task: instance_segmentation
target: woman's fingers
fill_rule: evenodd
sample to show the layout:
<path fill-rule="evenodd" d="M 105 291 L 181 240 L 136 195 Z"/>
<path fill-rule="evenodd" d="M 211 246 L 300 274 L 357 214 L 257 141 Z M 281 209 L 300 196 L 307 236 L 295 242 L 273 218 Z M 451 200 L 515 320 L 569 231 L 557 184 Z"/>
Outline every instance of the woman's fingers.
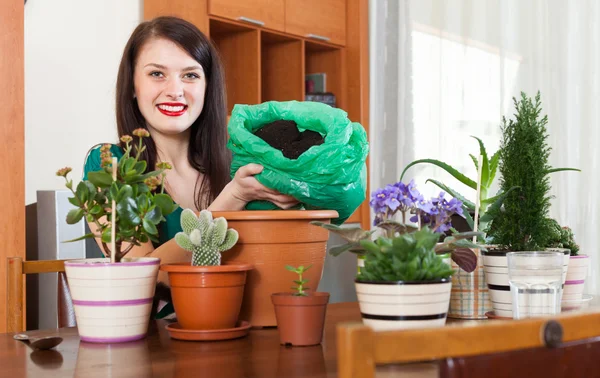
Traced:
<path fill-rule="evenodd" d="M 258 164 L 251 163 L 246 165 L 239 168 L 237 172 L 240 176 L 241 178 L 251 176 L 253 176 L 262 172 L 264 168 L 264 167 Z"/>

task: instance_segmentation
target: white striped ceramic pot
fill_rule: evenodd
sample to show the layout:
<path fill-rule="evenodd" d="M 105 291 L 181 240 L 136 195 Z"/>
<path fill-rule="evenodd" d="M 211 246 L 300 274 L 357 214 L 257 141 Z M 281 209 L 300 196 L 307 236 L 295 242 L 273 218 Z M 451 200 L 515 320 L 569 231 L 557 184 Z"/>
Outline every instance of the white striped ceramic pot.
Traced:
<path fill-rule="evenodd" d="M 490 250 L 481 252 L 483 260 L 485 277 L 489 292 L 495 316 L 513 318 L 512 305 L 512 300 L 509 281 L 508 270 L 508 261 L 506 255 L 509 251 L 501 251 Z M 548 251 L 559 251 L 564 253 L 562 281 L 564 286 L 566 280 L 569 264 L 570 251 L 566 249 L 549 248 Z"/>
<path fill-rule="evenodd" d="M 566 281 L 564 287 L 562 299 L 566 301 L 574 301 L 581 300 L 583 295 L 585 280 L 587 276 L 590 263 L 590 258 L 586 255 L 579 255 L 575 256 L 570 256 Z"/>
<path fill-rule="evenodd" d="M 86 342 L 109 343 L 125 342 L 137 340 L 144 338 L 147 331 L 156 283 L 160 259 L 156 258 L 125 258 L 119 263 L 110 263 L 108 258 L 73 260 L 65 262 L 65 269 L 73 302 L 80 339 Z"/>
<path fill-rule="evenodd" d="M 451 287 L 451 278 L 446 278 L 427 282 L 403 281 L 368 281 L 354 280 L 363 323 L 375 330 L 386 330 L 407 329 L 431 327 L 439 327 L 445 324 L 449 306 Z"/>

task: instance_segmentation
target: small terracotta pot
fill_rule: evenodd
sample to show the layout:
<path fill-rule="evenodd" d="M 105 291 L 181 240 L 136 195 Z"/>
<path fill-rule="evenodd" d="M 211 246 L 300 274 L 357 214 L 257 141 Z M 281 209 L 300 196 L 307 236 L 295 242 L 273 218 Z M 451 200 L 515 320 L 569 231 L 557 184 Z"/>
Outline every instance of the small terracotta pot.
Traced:
<path fill-rule="evenodd" d="M 304 346 L 320 344 L 322 339 L 327 305 L 329 300 L 330 294 L 321 292 L 311 293 L 307 296 L 295 296 L 291 293 L 287 292 L 285 293 L 276 293 L 272 294 L 271 299 L 274 306 L 280 338 L 280 344 L 285 345 Z"/>
<path fill-rule="evenodd" d="M 179 324 L 185 329 L 201 330 L 234 328 L 238 319 L 243 297 L 247 271 L 253 269 L 252 264 L 229 264 L 218 266 L 193 266 L 188 263 L 162 265 L 160 270 L 168 272 L 173 303 Z"/>

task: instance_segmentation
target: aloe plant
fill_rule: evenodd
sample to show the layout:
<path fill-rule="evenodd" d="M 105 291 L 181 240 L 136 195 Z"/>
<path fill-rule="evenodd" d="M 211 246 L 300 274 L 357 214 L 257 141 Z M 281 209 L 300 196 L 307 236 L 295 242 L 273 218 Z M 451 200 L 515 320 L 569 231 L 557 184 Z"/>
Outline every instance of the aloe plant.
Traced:
<path fill-rule="evenodd" d="M 475 136 L 470 136 L 479 142 L 479 153 L 482 157 L 481 177 L 481 181 L 479 201 L 479 212 L 478 229 L 486 235 L 496 213 L 497 214 L 509 193 L 520 188 L 516 185 L 505 190 L 499 190 L 495 195 L 490 197 L 489 193 L 497 173 L 500 161 L 500 150 L 496 151 L 490 158 L 482 140 Z M 407 165 L 400 176 L 400 180 L 402 180 L 407 170 L 414 165 L 425 163 L 432 164 L 446 171 L 457 180 L 475 191 L 477 190 L 477 180 L 468 177 L 447 163 L 433 159 L 418 159 Z M 469 212 L 475 212 L 475 204 L 460 193 L 438 180 L 430 178 L 425 182 L 431 182 L 449 194 L 463 203 L 463 214 L 470 228 L 474 230 L 474 221 Z M 562 171 L 579 171 L 578 169 L 570 168 L 553 168 L 547 170 L 546 174 Z M 479 171 L 478 160 L 475 155 L 469 154 L 477 171 Z"/>

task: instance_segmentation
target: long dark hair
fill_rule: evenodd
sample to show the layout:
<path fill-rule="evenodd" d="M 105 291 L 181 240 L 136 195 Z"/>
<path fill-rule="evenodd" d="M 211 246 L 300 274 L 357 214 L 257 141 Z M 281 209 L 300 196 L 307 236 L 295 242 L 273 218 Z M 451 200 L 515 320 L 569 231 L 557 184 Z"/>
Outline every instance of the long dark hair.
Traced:
<path fill-rule="evenodd" d="M 125 47 L 118 71 L 116 94 L 116 113 L 119 138 L 124 135 L 130 135 L 137 128 L 147 128 L 146 122 L 139 109 L 137 102 L 134 98 L 134 69 L 140 50 L 145 43 L 154 38 L 163 38 L 174 42 L 198 62 L 203 67 L 207 83 L 203 109 L 199 117 L 191 126 L 188 159 L 192 167 L 204 174 L 196 183 L 194 193 L 198 193 L 195 204 L 198 209 L 206 208 L 216 197 L 230 180 L 229 171 L 232 156 L 226 146 L 227 139 L 226 128 L 226 100 L 223 68 L 217 51 L 208 38 L 194 25 L 182 19 L 174 17 L 160 17 L 142 23 L 135 29 Z M 148 170 L 154 169 L 157 162 L 157 148 L 152 138 L 144 138 L 146 149 L 141 157 L 147 161 Z"/>

